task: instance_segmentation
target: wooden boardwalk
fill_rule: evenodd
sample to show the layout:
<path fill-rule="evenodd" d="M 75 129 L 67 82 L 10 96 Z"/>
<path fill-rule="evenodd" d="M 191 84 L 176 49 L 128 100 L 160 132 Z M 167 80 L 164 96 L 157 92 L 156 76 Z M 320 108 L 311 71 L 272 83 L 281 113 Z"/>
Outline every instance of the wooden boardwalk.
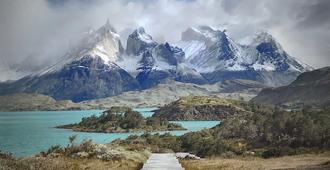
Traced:
<path fill-rule="evenodd" d="M 163 153 L 159 154 L 153 153 L 155 154 L 152 154 L 144 165 L 142 169 L 143 170 L 184 170 L 175 155 L 176 154 L 170 153 Z"/>

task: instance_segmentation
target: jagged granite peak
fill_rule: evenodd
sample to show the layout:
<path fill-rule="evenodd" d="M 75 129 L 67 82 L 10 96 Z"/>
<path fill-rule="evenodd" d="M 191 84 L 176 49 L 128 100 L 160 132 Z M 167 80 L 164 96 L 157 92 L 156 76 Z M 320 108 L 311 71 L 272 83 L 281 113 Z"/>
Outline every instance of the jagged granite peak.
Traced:
<path fill-rule="evenodd" d="M 128 67 L 124 59 L 119 65 L 130 70 L 131 75 L 135 75 L 140 84 L 143 89 L 149 88 L 169 79 L 185 82 L 193 82 L 204 83 L 206 82 L 202 76 L 198 72 L 194 71 L 188 66 L 183 66 L 185 61 L 185 54 L 182 49 L 171 45 L 167 42 L 163 43 L 158 43 L 152 40 L 151 36 L 147 34 L 143 28 L 138 28 L 128 37 L 126 50 L 127 58 L 126 60 L 130 62 L 133 61 L 137 62 L 137 67 L 132 70 L 132 66 Z"/>
<path fill-rule="evenodd" d="M 167 42 L 163 43 L 158 43 L 154 41 L 150 41 L 147 43 L 145 43 L 149 41 L 142 41 L 141 34 L 146 34 L 144 28 L 139 28 L 130 35 L 128 39 L 127 55 L 126 55 L 124 60 L 120 60 L 119 65 L 123 68 L 127 70 L 131 75 L 135 76 L 138 81 L 143 89 L 149 88 L 160 83 L 169 79 L 186 82 L 202 82 L 204 83 L 206 82 L 203 78 L 198 72 L 194 71 L 188 66 L 184 67 L 180 65 L 185 63 L 185 54 L 182 49 L 174 46 Z M 190 79 L 191 76 L 195 79 Z M 190 75 L 192 73 L 195 75 Z M 200 81 L 198 79 L 203 79 Z"/>
<path fill-rule="evenodd" d="M 137 28 L 135 31 L 134 31 L 132 35 L 136 36 L 137 37 L 141 40 L 147 43 L 152 43 L 154 42 L 151 35 L 150 35 L 146 33 L 144 28 L 142 27 Z"/>
<path fill-rule="evenodd" d="M 176 65 L 178 64 L 178 60 L 182 60 L 183 56 L 184 56 L 184 52 L 180 48 L 171 46 L 166 42 L 167 43 L 158 44 L 154 49 L 154 53 L 155 57 L 160 58 L 158 59 L 163 60 L 167 63 L 171 65 Z"/>
<path fill-rule="evenodd" d="M 117 32 L 110 24 L 108 19 L 105 24 L 95 31 L 91 31 L 85 36 L 81 42 L 78 47 L 80 47 L 80 55 L 87 54 L 85 53 L 92 54 L 93 54 L 93 56 L 99 55 L 102 59 L 107 60 L 109 60 L 107 58 L 113 57 L 112 61 L 115 61 L 116 59 L 124 50 L 121 43 L 119 34 Z M 107 57 L 103 58 L 105 56 L 103 55 L 108 55 Z"/>
<path fill-rule="evenodd" d="M 175 68 L 175 67 L 179 61 L 183 61 L 184 57 L 184 52 L 180 48 L 172 46 L 167 42 L 163 43 L 158 43 L 152 40 L 151 36 L 145 32 L 144 28 L 141 27 L 133 31 L 133 33 L 129 35 L 127 42 L 127 47 L 126 52 L 128 60 L 133 58 L 138 59 L 137 63 L 142 67 L 136 68 L 139 70 L 145 69 L 149 69 L 166 70 Z"/>
<path fill-rule="evenodd" d="M 311 70 L 311 67 L 298 61 L 285 52 L 279 43 L 269 34 L 265 32 L 261 32 L 255 35 L 255 37 L 251 43 L 247 45 L 242 45 L 236 42 L 226 34 L 226 31 L 220 31 L 208 26 L 201 26 L 189 28 L 184 32 L 182 34 L 182 40 L 176 44 L 181 47 L 185 53 L 185 60 L 195 69 L 211 82 L 215 82 L 222 81 L 226 79 L 247 79 L 256 80 L 271 86 L 276 86 L 286 84 L 294 80 L 295 77 L 304 71 Z"/>
<path fill-rule="evenodd" d="M 176 76 L 176 68 L 178 64 L 178 58 L 182 58 L 182 55 L 184 55 L 183 51 L 175 47 L 171 46 L 167 43 L 158 44 L 152 48 L 145 49 L 142 54 L 142 59 L 138 63 L 142 66 L 138 68 L 139 73 L 136 77 L 140 84 L 143 89 L 149 88 L 154 86 L 158 84 L 167 79 L 174 79 Z"/>
<path fill-rule="evenodd" d="M 110 24 L 108 19 L 107 22 L 95 32 L 86 37 L 88 42 L 90 42 L 91 46 L 90 50 L 87 53 L 94 56 L 98 56 L 102 58 L 105 62 L 105 63 L 112 62 L 116 61 L 120 55 L 124 52 L 120 39 L 120 37 L 116 30 L 110 25 Z"/>
<path fill-rule="evenodd" d="M 240 69 L 239 65 L 235 65 L 234 61 L 240 60 L 241 56 L 241 48 L 238 44 L 228 37 L 225 31 L 215 30 L 213 28 L 206 26 L 199 26 L 190 28 L 182 34 L 182 41 L 176 44 L 183 49 L 186 54 L 185 58 L 194 68 L 200 72 L 211 72 L 215 70 L 226 70 L 227 68 Z"/>
<path fill-rule="evenodd" d="M 302 72 L 311 71 L 313 68 L 310 66 L 297 60 L 297 59 L 289 55 L 282 47 L 272 35 L 264 31 L 260 32 L 258 32 L 254 37 L 251 43 L 248 47 L 253 49 L 251 50 L 255 50 L 258 55 L 256 59 L 255 63 L 253 66 L 254 69 L 259 69 L 259 66 L 266 65 L 267 65 L 267 68 L 262 68 L 264 69 L 268 69 L 268 71 L 288 71 L 286 70 L 302 73 Z"/>
<path fill-rule="evenodd" d="M 146 33 L 144 28 L 142 27 L 137 28 L 139 29 L 134 30 L 132 34 L 129 35 L 127 41 L 126 54 L 128 55 L 132 55 L 136 56 L 141 54 L 145 49 L 150 48 L 151 48 L 157 45 L 157 43 L 152 39 L 151 35 L 150 35 Z"/>

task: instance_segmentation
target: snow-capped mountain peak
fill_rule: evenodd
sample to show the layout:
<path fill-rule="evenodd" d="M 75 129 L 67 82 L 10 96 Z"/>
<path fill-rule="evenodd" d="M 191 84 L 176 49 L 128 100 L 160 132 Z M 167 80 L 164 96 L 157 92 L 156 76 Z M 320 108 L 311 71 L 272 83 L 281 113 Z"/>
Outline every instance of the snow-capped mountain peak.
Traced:
<path fill-rule="evenodd" d="M 277 50 L 279 52 L 283 53 L 284 51 L 282 47 L 273 36 L 269 33 L 265 31 L 263 31 L 255 33 L 249 46 L 256 47 L 262 44 L 267 44 L 270 46 L 268 47 L 273 49 L 268 49 L 269 50 Z"/>
<path fill-rule="evenodd" d="M 208 26 L 200 26 L 198 27 L 192 27 L 183 32 L 181 41 L 176 44 L 178 46 L 183 49 L 186 55 L 185 59 L 194 69 L 203 74 L 208 74 L 213 76 L 212 80 L 215 81 L 222 80 L 223 76 L 219 77 L 214 73 L 223 72 L 274 72 L 300 74 L 300 73 L 311 69 L 312 68 L 298 61 L 287 53 L 271 34 L 264 32 L 260 32 L 254 35 L 253 39 L 246 45 L 242 45 L 236 42 L 226 34 L 226 31 L 220 31 Z M 280 84 L 288 80 L 284 78 L 280 82 L 276 82 L 273 84 L 269 83 L 271 80 L 266 81 L 271 85 Z M 254 74 L 260 74 L 258 73 L 251 73 L 251 77 Z M 234 74 L 231 78 L 235 77 Z"/>
<path fill-rule="evenodd" d="M 275 38 L 269 33 L 265 31 L 260 31 L 256 33 L 255 33 L 253 37 L 253 42 L 255 43 L 266 42 L 270 42 L 274 41 Z"/>
<path fill-rule="evenodd" d="M 123 49 L 120 41 L 120 37 L 117 33 L 115 29 L 109 24 L 108 20 L 107 23 L 90 36 L 86 37 L 90 43 L 89 50 L 82 55 L 90 55 L 93 57 L 99 57 L 106 63 L 104 64 L 109 64 L 110 62 L 114 62 L 118 60 L 118 56 L 123 52 Z"/>
<path fill-rule="evenodd" d="M 218 30 L 210 26 L 198 26 L 196 27 L 190 27 L 185 31 L 182 33 L 181 38 L 182 41 L 188 41 L 195 40 L 200 41 L 213 43 L 218 41 L 221 39 L 226 37 L 227 36 L 224 29 L 224 31 L 222 31 Z"/>
<path fill-rule="evenodd" d="M 254 37 L 249 45 L 251 49 L 255 50 L 258 54 L 259 56 L 256 63 L 253 65 L 254 69 L 263 69 L 277 71 L 281 70 L 282 71 L 287 70 L 296 71 L 301 73 L 307 71 L 312 70 L 313 68 L 291 56 L 285 51 L 279 42 L 270 34 L 267 32 L 263 31 L 255 34 Z M 265 67 L 261 66 L 264 65 Z"/>
<path fill-rule="evenodd" d="M 137 28 L 139 29 L 134 30 L 132 34 L 130 34 L 127 40 L 127 44 L 126 53 L 127 55 L 136 56 L 140 55 L 144 50 L 148 48 L 152 48 L 156 46 L 157 44 L 152 38 L 152 36 L 146 33 L 144 28 L 142 27 Z"/>
<path fill-rule="evenodd" d="M 217 40 L 219 33 L 221 33 L 221 31 L 217 31 L 212 29 L 211 27 L 207 26 L 199 26 L 197 27 L 192 27 L 192 30 L 201 35 L 206 39 L 214 41 L 218 41 Z"/>
<path fill-rule="evenodd" d="M 242 56 L 242 47 L 229 37 L 228 37 L 225 31 L 215 30 L 214 28 L 207 26 L 201 26 L 197 27 L 193 27 L 189 28 L 184 32 L 182 34 L 182 40 L 176 44 L 183 49 L 186 54 L 185 58 L 194 68 L 200 72 L 212 72 L 216 70 L 223 70 L 227 69 L 232 70 L 240 70 L 245 69 L 239 65 L 241 64 L 239 63 L 247 61 Z"/>
<path fill-rule="evenodd" d="M 92 30 L 85 34 L 81 41 L 77 44 L 64 55 L 58 62 L 53 65 L 42 70 L 34 74 L 34 75 L 38 76 L 58 71 L 62 68 L 67 64 L 80 60 L 83 58 L 89 57 L 96 58 L 100 58 L 103 63 L 111 67 L 114 65 L 111 63 L 117 61 L 121 53 L 123 53 L 123 48 L 120 41 L 120 37 L 117 33 L 115 29 L 109 24 L 109 20 L 101 27 L 95 31 Z"/>
<path fill-rule="evenodd" d="M 134 31 L 133 34 L 137 34 L 135 35 L 141 40 L 147 43 L 154 43 L 154 41 L 151 36 L 152 35 L 150 35 L 146 33 L 144 28 L 142 27 L 140 27 Z"/>

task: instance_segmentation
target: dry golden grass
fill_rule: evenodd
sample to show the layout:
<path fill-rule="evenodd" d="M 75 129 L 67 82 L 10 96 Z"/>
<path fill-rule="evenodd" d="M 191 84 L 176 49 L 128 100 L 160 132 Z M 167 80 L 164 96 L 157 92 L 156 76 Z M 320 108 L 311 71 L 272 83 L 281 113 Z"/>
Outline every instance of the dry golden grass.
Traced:
<path fill-rule="evenodd" d="M 274 169 L 330 169 L 330 153 L 324 153 L 322 154 L 308 154 L 292 156 L 286 156 L 278 158 L 263 159 L 255 157 L 239 158 L 228 159 L 222 158 L 209 158 L 202 160 L 184 160 L 180 161 L 185 170 L 232 170 L 237 169 L 241 170 Z"/>
<path fill-rule="evenodd" d="M 232 104 L 232 100 L 227 99 L 223 99 L 213 96 L 212 97 L 208 96 L 190 96 L 186 97 L 182 97 L 179 101 L 178 99 L 178 104 L 182 107 L 184 107 L 192 105 L 227 105 Z"/>
<path fill-rule="evenodd" d="M 141 168 L 144 162 L 138 162 L 134 160 L 128 160 L 108 161 L 104 161 L 97 159 L 83 159 L 63 157 L 58 158 L 40 157 L 34 157 L 30 158 L 26 158 L 19 160 L 8 160 L 0 159 L 0 170 L 137 170 Z"/>
<path fill-rule="evenodd" d="M 78 145 L 72 144 L 65 148 L 53 147 L 48 152 L 44 152 L 34 156 L 17 159 L 8 154 L 0 152 L 0 170 L 110 170 L 139 170 L 143 165 L 150 155 L 150 151 L 144 148 L 139 150 L 132 148 L 125 148 L 120 146 L 109 144 L 95 144 L 90 141 L 86 141 Z"/>

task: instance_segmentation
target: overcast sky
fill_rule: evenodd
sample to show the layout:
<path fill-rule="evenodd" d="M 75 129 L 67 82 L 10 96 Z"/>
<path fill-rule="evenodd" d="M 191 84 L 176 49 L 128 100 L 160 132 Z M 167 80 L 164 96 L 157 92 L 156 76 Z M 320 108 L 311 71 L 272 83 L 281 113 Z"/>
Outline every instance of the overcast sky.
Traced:
<path fill-rule="evenodd" d="M 127 35 L 135 28 L 142 25 L 157 41 L 177 42 L 181 37 L 181 32 L 190 26 L 203 25 L 209 25 L 226 30 L 237 42 L 244 42 L 248 36 L 259 30 L 265 30 L 272 34 L 282 45 L 288 53 L 304 62 L 317 68 L 330 65 L 330 0 L 139 0 L 135 1 L 125 0 L 9 0 L 0 0 L 0 62 L 12 64 L 23 62 L 25 67 L 37 68 L 48 62 L 54 62 L 66 51 L 69 46 L 79 40 L 83 32 L 91 28 L 95 29 L 105 23 L 108 17 L 110 22 L 121 35 L 124 42 Z"/>

